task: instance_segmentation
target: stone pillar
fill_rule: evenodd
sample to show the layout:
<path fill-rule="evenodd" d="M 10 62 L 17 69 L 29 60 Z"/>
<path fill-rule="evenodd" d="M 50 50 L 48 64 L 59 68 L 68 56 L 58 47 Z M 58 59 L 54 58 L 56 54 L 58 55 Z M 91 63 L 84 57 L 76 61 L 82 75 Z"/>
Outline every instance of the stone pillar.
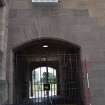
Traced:
<path fill-rule="evenodd" d="M 6 3 L 4 7 L 3 4 L 0 8 L 0 105 L 2 105 L 6 103 L 7 103 L 8 97 L 8 92 L 7 89 L 8 91 L 7 87 L 6 72 L 6 56 L 7 50 L 6 52 L 7 48 L 7 6 Z"/>

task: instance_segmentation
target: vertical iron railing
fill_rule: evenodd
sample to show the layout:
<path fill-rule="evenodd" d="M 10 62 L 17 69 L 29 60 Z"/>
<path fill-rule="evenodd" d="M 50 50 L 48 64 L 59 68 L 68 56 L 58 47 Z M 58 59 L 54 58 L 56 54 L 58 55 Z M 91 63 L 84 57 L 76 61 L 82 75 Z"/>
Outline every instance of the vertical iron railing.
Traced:
<path fill-rule="evenodd" d="M 33 99 L 35 104 L 36 103 L 38 105 L 42 105 L 43 102 L 44 104 L 45 105 L 49 105 L 51 103 L 53 105 L 58 105 L 63 104 L 61 105 L 68 104 L 73 104 L 75 105 L 81 102 L 80 95 L 81 95 L 80 90 L 81 90 L 80 85 L 80 81 L 81 81 L 79 77 L 80 74 L 78 74 L 82 72 L 80 72 L 79 63 L 79 54 L 70 54 L 66 53 L 64 54 L 60 54 L 54 55 L 52 56 L 57 57 L 59 63 L 57 64 L 60 64 L 56 66 L 61 69 L 55 71 L 54 72 L 55 68 L 53 67 L 52 66 L 53 71 L 52 72 L 52 76 L 53 80 L 55 77 L 55 80 L 53 81 L 49 79 L 50 74 L 50 70 L 49 69 L 50 65 L 48 63 L 52 60 L 50 59 L 49 61 L 50 56 L 47 56 L 46 60 L 43 62 L 45 63 L 44 66 L 43 65 L 43 64 L 39 66 L 39 74 L 36 73 L 35 68 L 34 68 L 32 76 L 32 95 L 33 93 L 32 101 Z M 44 84 L 50 84 L 50 90 L 44 90 Z M 45 72 L 46 72 L 46 75 L 44 81 L 42 78 L 44 78 L 43 76 L 43 72 Z M 44 71 L 42 69 L 43 66 L 47 69 Z M 39 59 L 39 63 L 42 62 L 40 56 Z M 57 90 L 60 89 L 59 91 L 59 95 Z M 38 81 L 36 81 L 36 78 L 38 78 Z M 58 88 L 58 84 L 59 84 L 59 88 Z"/>

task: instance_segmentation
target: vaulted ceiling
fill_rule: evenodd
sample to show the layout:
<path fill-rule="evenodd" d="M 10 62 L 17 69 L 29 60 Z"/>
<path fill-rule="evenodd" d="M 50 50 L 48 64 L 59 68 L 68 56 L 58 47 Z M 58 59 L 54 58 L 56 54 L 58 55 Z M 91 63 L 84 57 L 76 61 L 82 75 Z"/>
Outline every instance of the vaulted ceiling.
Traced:
<path fill-rule="evenodd" d="M 3 0 L 0 0 L 0 7 L 3 6 L 4 3 Z"/>

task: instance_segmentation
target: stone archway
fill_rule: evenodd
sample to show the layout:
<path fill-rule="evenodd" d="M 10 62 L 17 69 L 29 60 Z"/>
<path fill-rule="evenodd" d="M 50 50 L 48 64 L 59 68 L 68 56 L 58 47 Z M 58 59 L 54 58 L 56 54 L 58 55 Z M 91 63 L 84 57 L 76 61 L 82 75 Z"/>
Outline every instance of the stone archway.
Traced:
<path fill-rule="evenodd" d="M 29 81 L 31 81 L 31 72 L 35 67 L 40 66 L 38 67 L 45 66 L 51 66 L 58 69 L 58 78 L 58 92 L 57 99 L 58 99 L 61 101 L 56 101 L 58 104 L 63 100 L 61 104 L 73 104 L 84 105 L 83 102 L 83 82 L 81 74 L 82 72 L 81 68 L 80 51 L 80 47 L 74 44 L 64 41 L 57 39 L 46 38 L 42 38 L 42 39 L 35 40 L 31 42 L 25 44 L 14 49 L 15 60 L 14 79 L 14 103 L 21 103 L 24 99 L 28 99 L 29 97 Z M 55 97 L 53 97 L 53 100 L 55 100 Z M 46 101 L 45 99 L 44 101 Z"/>

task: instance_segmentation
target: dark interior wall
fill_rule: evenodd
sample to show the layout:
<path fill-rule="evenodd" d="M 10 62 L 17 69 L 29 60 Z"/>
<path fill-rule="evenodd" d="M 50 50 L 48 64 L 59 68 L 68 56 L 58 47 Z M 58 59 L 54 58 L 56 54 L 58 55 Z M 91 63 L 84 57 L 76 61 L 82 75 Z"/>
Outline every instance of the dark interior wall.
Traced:
<path fill-rule="evenodd" d="M 61 85 L 60 83 L 61 87 L 61 95 L 65 96 L 69 96 L 71 100 L 74 100 L 79 103 L 80 100 L 83 101 L 85 100 L 81 97 L 84 96 L 83 83 L 83 79 L 81 75 L 82 75 L 81 66 L 80 58 L 78 57 L 80 57 L 79 53 L 76 54 L 66 54 L 61 57 L 60 64 L 60 79 Z"/>
<path fill-rule="evenodd" d="M 29 93 L 28 87 L 29 83 L 28 85 L 28 70 L 27 72 L 28 66 L 27 61 L 23 56 L 19 55 L 16 54 L 15 63 L 14 78 L 14 103 L 20 103 L 20 102 L 24 100 L 22 99 L 28 98 L 28 94 L 29 96 L 28 91 Z"/>

